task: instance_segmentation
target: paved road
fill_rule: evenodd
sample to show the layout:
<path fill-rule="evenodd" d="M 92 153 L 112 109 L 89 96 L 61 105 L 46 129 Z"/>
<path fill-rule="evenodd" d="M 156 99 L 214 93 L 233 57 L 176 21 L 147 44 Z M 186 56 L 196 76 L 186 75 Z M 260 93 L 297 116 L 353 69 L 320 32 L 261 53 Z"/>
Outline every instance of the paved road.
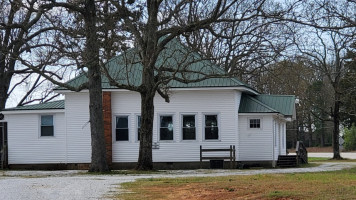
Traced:
<path fill-rule="evenodd" d="M 0 199 L 13 200 L 19 200 L 24 199 L 28 200 L 49 199 L 66 199 L 70 200 L 93 199 L 111 199 L 111 197 L 120 191 L 119 184 L 126 182 L 134 181 L 139 178 L 182 177 L 190 177 L 244 175 L 264 174 L 285 173 L 319 172 L 322 171 L 333 171 L 347 168 L 356 167 L 356 163 L 348 162 L 332 162 L 328 163 L 324 163 L 317 167 L 307 168 L 266 169 L 250 170 L 183 170 L 163 171 L 162 173 L 141 175 L 92 175 L 82 174 L 86 171 L 0 171 Z"/>

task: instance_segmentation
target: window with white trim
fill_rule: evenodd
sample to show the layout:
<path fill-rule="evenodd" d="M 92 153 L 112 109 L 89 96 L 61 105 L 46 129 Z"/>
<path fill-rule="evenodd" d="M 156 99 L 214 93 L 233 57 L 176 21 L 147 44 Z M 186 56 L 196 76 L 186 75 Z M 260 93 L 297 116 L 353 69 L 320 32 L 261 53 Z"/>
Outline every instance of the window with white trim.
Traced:
<path fill-rule="evenodd" d="M 140 135 L 141 121 L 141 116 L 139 115 L 137 115 L 137 141 L 141 140 L 140 139 Z"/>
<path fill-rule="evenodd" d="M 249 119 L 249 127 L 252 128 L 261 128 L 261 119 L 257 118 L 255 119 Z"/>
<path fill-rule="evenodd" d="M 116 141 L 128 141 L 129 139 L 129 133 L 128 120 L 128 116 L 116 116 Z"/>
<path fill-rule="evenodd" d="M 53 115 L 41 115 L 41 136 L 54 136 L 54 130 Z"/>
<path fill-rule="evenodd" d="M 182 115 L 182 139 L 185 140 L 195 140 L 196 138 L 196 134 L 195 119 L 195 115 Z"/>
<path fill-rule="evenodd" d="M 160 140 L 173 140 L 173 116 L 171 115 L 163 115 L 165 116 L 160 116 Z"/>
<path fill-rule="evenodd" d="M 218 140 L 219 138 L 219 134 L 218 119 L 218 115 L 205 115 L 205 140 Z"/>

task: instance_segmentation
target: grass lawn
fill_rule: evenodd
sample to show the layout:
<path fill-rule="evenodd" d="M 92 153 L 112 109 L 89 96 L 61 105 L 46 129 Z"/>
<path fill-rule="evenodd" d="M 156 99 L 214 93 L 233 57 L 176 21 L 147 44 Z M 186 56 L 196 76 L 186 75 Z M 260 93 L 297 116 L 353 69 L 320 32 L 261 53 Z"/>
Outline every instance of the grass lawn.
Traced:
<path fill-rule="evenodd" d="M 149 179 L 141 179 L 134 182 L 122 184 L 122 189 L 126 190 L 126 193 L 118 195 L 117 198 L 130 200 L 135 199 L 200 199 L 208 200 L 217 199 L 276 199 L 280 200 L 295 199 L 356 199 L 356 168 L 332 172 L 282 174 L 246 175 L 223 177 L 207 177 L 185 178 L 171 178 Z"/>

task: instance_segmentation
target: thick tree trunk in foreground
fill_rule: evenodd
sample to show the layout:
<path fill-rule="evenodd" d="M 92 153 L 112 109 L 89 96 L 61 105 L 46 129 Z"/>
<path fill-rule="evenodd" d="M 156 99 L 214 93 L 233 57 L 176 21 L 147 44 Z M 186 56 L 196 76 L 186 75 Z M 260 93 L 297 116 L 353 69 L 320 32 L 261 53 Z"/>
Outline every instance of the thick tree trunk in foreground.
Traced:
<path fill-rule="evenodd" d="M 84 14 L 85 26 L 87 37 L 86 44 L 86 48 L 84 52 L 84 62 L 88 68 L 89 94 L 89 110 L 90 116 L 91 138 L 92 151 L 91 164 L 89 170 L 91 172 L 102 172 L 109 171 L 108 165 L 106 159 L 106 153 L 104 131 L 103 113 L 102 106 L 102 98 L 101 75 L 99 61 L 99 48 L 96 27 L 96 17 L 95 0 L 87 0 L 85 3 L 86 12 Z"/>
<path fill-rule="evenodd" d="M 0 92 L 0 111 L 4 109 L 5 107 L 8 96 L 7 92 L 8 92 L 9 87 L 8 87 L 9 85 L 5 83 L 0 83 L 0 87 L 1 85 Z M 5 81 L 3 78 L 2 80 L 0 75 L 0 81 L 1 82 L 5 82 Z"/>
<path fill-rule="evenodd" d="M 152 157 L 152 135 L 153 129 L 154 107 L 154 94 L 141 93 L 141 118 L 140 139 L 140 145 L 138 162 L 136 168 L 138 170 L 152 170 L 153 168 Z"/>
<path fill-rule="evenodd" d="M 142 85 L 140 86 L 141 104 L 141 120 L 139 156 L 138 161 L 136 168 L 138 170 L 153 170 L 152 151 L 152 144 L 154 109 L 154 97 L 156 93 L 157 88 L 155 88 L 156 83 L 154 74 L 156 61 L 158 56 L 157 49 L 157 32 L 158 22 L 157 20 L 159 4 L 161 4 L 157 1 L 147 1 L 148 15 L 148 20 L 145 32 L 144 40 L 145 42 L 141 44 L 142 52 L 142 62 L 143 66 L 142 77 Z"/>
<path fill-rule="evenodd" d="M 335 98 L 333 116 L 333 121 L 334 125 L 333 134 L 333 159 L 342 159 L 340 155 L 339 144 L 339 134 L 340 116 L 340 95 L 336 90 L 335 94 Z"/>

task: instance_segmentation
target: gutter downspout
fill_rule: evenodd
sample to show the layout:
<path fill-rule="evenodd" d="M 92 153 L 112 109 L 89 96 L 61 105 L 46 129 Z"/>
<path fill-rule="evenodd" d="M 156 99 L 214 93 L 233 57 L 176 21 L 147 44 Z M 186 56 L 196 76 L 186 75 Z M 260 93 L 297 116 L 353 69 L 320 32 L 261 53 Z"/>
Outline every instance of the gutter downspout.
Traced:
<path fill-rule="evenodd" d="M 65 119 L 64 129 L 65 133 L 65 163 L 67 166 L 68 162 L 68 137 L 67 122 L 68 124 L 67 112 L 66 105 L 65 107 L 65 111 L 64 115 Z M 66 101 L 63 103 L 66 104 Z"/>
<path fill-rule="evenodd" d="M 276 163 L 274 159 L 275 153 L 275 139 L 274 141 L 275 135 L 275 127 L 276 129 L 275 125 L 276 127 L 275 119 L 273 119 L 273 123 L 272 134 L 272 167 L 274 168 L 276 167 Z"/>

